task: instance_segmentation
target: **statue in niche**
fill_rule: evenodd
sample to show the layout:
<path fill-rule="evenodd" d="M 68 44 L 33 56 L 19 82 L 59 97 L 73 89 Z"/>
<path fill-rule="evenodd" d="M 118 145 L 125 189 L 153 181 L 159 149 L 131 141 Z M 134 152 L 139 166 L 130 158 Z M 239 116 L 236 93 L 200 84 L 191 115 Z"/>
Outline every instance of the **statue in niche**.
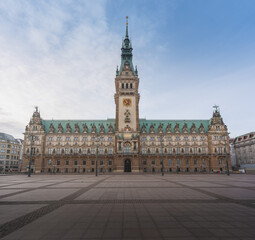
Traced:
<path fill-rule="evenodd" d="M 79 133 L 80 132 L 80 128 L 77 122 L 75 125 L 75 133 Z"/>
<path fill-rule="evenodd" d="M 71 133 L 71 127 L 69 123 L 67 123 L 66 126 L 66 133 Z"/>
<path fill-rule="evenodd" d="M 163 124 L 160 123 L 159 127 L 158 128 L 158 133 L 162 133 L 163 131 Z"/>
<path fill-rule="evenodd" d="M 105 128 L 103 124 L 101 124 L 100 127 L 100 133 L 105 133 Z"/>
<path fill-rule="evenodd" d="M 87 123 L 83 124 L 83 133 L 88 133 L 88 128 L 86 124 Z"/>
<path fill-rule="evenodd" d="M 150 133 L 154 133 L 155 132 L 155 128 L 153 124 L 151 124 L 149 131 Z"/>
<path fill-rule="evenodd" d="M 204 131 L 204 127 L 202 123 L 201 123 L 199 127 L 199 131 L 200 133 L 204 133 L 205 129 Z"/>
<path fill-rule="evenodd" d="M 144 133 L 146 133 L 146 127 L 143 123 L 142 129 L 141 127 L 141 132 Z"/>
<path fill-rule="evenodd" d="M 58 124 L 58 128 L 57 132 L 59 133 L 63 133 L 63 128 L 61 124 L 61 123 Z"/>
<path fill-rule="evenodd" d="M 49 132 L 52 133 L 56 132 L 55 131 L 55 129 L 52 123 L 51 123 L 49 128 Z"/>
<path fill-rule="evenodd" d="M 110 124 L 108 128 L 108 133 L 113 133 L 113 126 Z"/>
<path fill-rule="evenodd" d="M 95 124 L 93 124 L 91 128 L 91 132 L 94 133 L 96 133 L 97 130 Z"/>
<path fill-rule="evenodd" d="M 168 133 L 171 133 L 171 124 L 169 122 L 166 128 L 166 132 Z"/>
<path fill-rule="evenodd" d="M 175 134 L 176 133 L 179 133 L 180 132 L 179 128 L 179 124 L 177 122 L 174 129 Z"/>
<path fill-rule="evenodd" d="M 192 123 L 191 129 L 190 129 L 192 133 L 196 132 L 196 127 L 194 123 Z"/>
<path fill-rule="evenodd" d="M 182 129 L 183 133 L 187 133 L 188 132 L 188 128 L 187 123 L 184 123 L 183 128 Z"/>
<path fill-rule="evenodd" d="M 130 114 L 129 110 L 126 110 L 125 114 L 124 112 L 125 118 L 125 123 L 130 123 L 130 118 L 131 112 Z"/>

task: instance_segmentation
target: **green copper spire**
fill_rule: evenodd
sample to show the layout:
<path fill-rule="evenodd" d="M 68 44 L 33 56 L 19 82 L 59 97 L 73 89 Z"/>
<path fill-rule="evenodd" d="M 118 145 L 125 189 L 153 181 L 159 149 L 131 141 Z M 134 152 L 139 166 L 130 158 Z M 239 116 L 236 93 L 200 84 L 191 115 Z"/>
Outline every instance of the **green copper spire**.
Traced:
<path fill-rule="evenodd" d="M 137 73 L 134 69 L 132 61 L 132 50 L 133 50 L 131 42 L 128 35 L 128 17 L 126 17 L 126 33 L 124 41 L 123 39 L 122 45 L 121 52 L 122 50 L 121 59 L 121 63 L 119 71 L 118 70 L 117 75 L 120 75 L 122 72 L 124 65 L 129 65 L 134 75 L 137 75 Z"/>

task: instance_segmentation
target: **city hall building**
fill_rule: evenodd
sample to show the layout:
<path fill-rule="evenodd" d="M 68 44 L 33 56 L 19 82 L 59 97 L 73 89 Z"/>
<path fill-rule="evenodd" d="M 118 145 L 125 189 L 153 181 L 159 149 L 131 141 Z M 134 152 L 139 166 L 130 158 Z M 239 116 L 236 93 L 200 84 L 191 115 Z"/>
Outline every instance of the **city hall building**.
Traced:
<path fill-rule="evenodd" d="M 121 51 L 121 65 L 116 71 L 114 100 L 116 105 L 116 119 L 98 120 L 46 120 L 42 118 L 37 107 L 33 114 L 31 119 L 25 130 L 24 137 L 23 164 L 22 170 L 26 172 L 29 165 L 29 159 L 31 159 L 31 172 L 70 173 L 92 173 L 97 171 L 103 173 L 120 173 L 129 172 L 136 173 L 147 172 L 151 173 L 156 172 L 209 172 L 226 170 L 226 158 L 230 163 L 229 154 L 229 140 L 227 128 L 223 121 L 219 111 L 216 105 L 211 119 L 202 120 L 151 120 L 139 118 L 139 103 L 140 99 L 138 70 L 133 66 L 132 53 L 132 46 L 128 34 L 128 25 L 126 25 L 126 35 L 123 41 Z"/>

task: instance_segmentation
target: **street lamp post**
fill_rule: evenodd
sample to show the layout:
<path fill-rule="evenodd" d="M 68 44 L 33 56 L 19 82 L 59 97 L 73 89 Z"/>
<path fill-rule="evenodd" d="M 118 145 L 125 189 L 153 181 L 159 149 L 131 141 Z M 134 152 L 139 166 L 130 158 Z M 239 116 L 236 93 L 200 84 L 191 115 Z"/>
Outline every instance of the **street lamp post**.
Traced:
<path fill-rule="evenodd" d="M 33 137 L 34 136 L 30 135 L 30 143 L 31 141 L 30 147 L 30 151 L 29 162 L 28 173 L 28 177 L 31 177 L 31 165 L 32 151 L 32 145 Z"/>
<path fill-rule="evenodd" d="M 160 136 L 161 144 L 161 150 L 162 160 L 161 165 L 162 163 L 162 176 L 164 176 L 164 163 L 163 150 L 163 135 Z"/>

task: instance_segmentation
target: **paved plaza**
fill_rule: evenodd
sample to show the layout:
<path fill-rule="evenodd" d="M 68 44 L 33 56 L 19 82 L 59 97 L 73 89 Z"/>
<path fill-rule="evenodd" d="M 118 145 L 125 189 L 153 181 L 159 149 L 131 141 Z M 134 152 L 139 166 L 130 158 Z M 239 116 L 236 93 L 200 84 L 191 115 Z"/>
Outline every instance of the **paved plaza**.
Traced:
<path fill-rule="evenodd" d="M 0 238 L 8 240 L 21 239 L 29 240 L 72 239 L 123 239 L 127 240 L 144 239 L 176 239 L 180 240 L 189 239 L 230 239 L 255 240 L 255 175 L 238 174 L 229 176 L 217 174 L 208 175 L 204 174 L 200 175 L 167 174 L 163 177 L 159 174 L 131 175 L 100 175 L 96 177 L 92 175 L 34 175 L 30 178 L 24 175 L 18 175 L 0 176 Z"/>

